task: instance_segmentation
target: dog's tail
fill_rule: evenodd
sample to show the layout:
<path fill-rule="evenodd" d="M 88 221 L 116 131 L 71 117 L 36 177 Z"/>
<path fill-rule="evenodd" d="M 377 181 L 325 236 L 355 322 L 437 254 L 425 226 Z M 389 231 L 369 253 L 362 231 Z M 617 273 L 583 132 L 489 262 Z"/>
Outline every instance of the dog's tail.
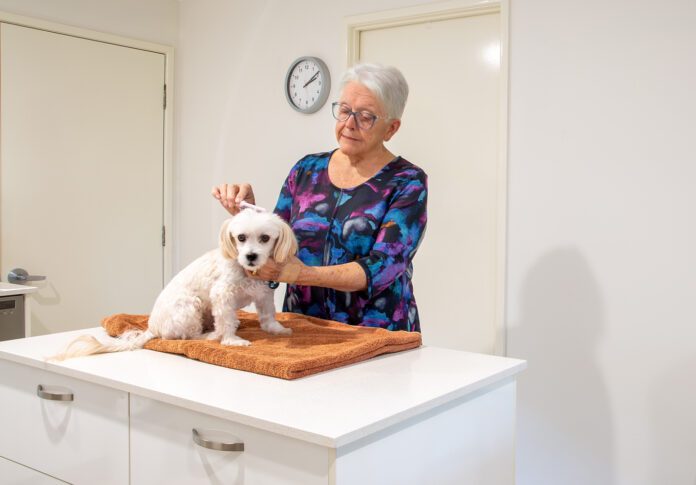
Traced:
<path fill-rule="evenodd" d="M 72 358 L 103 353 L 127 351 L 143 348 L 146 343 L 156 336 L 148 330 L 133 330 L 125 332 L 117 339 L 113 339 L 113 342 L 106 344 L 101 342 L 93 336 L 89 335 L 84 335 L 77 338 L 66 346 L 66 348 L 60 353 L 47 358 L 48 361 L 61 361 Z"/>

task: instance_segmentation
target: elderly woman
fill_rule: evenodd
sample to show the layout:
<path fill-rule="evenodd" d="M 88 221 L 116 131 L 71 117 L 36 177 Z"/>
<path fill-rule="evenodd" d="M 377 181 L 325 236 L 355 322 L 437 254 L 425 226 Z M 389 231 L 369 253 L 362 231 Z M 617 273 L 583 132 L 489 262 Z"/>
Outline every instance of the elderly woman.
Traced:
<path fill-rule="evenodd" d="M 288 283 L 283 310 L 358 325 L 380 327 L 392 330 L 420 331 L 420 322 L 412 285 L 412 260 L 423 236 L 426 224 L 427 176 L 423 170 L 387 149 L 384 144 L 398 132 L 408 93 L 408 86 L 402 74 L 395 68 L 362 63 L 349 69 L 342 79 L 340 99 L 332 105 L 338 148 L 329 152 L 307 155 L 292 168 L 281 190 L 275 212 L 292 226 L 299 244 L 298 257 L 283 265 L 270 261 L 250 277 Z M 213 194 L 231 214 L 235 214 L 241 201 L 256 203 L 250 184 L 223 184 L 213 188 Z"/>

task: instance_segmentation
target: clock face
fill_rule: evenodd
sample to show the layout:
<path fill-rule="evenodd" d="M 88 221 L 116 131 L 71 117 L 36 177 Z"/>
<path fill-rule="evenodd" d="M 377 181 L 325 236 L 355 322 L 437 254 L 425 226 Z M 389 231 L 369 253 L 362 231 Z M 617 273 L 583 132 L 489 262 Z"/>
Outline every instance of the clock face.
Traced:
<path fill-rule="evenodd" d="M 304 113 L 312 113 L 318 111 L 325 103 L 330 90 L 330 77 L 328 69 L 324 63 L 320 59 L 312 57 L 303 57 L 293 62 L 286 76 L 286 96 L 288 101 L 293 108 Z"/>

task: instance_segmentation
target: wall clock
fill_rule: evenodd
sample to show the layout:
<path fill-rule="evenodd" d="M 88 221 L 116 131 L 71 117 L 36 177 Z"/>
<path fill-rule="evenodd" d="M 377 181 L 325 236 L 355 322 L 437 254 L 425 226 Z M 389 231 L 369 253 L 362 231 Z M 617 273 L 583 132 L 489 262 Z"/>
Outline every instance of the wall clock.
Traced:
<path fill-rule="evenodd" d="M 308 114 L 318 111 L 325 103 L 329 94 L 331 81 L 329 71 L 325 63 L 320 59 L 316 57 L 300 57 L 291 63 L 285 78 L 285 92 L 288 103 L 297 111 Z"/>

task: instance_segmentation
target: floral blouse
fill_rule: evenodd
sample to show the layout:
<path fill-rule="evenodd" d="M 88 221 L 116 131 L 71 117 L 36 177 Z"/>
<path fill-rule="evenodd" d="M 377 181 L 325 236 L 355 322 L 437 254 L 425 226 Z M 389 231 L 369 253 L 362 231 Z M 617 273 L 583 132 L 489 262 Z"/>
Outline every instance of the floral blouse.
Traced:
<path fill-rule="evenodd" d="M 412 260 L 424 234 L 427 220 L 427 175 L 422 169 L 400 157 L 395 158 L 370 179 L 358 186 L 347 189 L 339 189 L 329 180 L 328 167 L 332 152 L 304 156 L 291 170 L 281 190 L 275 212 L 289 223 L 295 232 L 299 246 L 298 258 L 308 266 L 325 266 L 356 262 L 363 268 L 367 277 L 367 290 L 355 292 L 344 292 L 327 288 L 296 285 L 288 285 L 282 310 L 358 325 L 385 328 L 391 330 L 420 331 L 420 323 L 411 280 L 413 271 Z"/>

